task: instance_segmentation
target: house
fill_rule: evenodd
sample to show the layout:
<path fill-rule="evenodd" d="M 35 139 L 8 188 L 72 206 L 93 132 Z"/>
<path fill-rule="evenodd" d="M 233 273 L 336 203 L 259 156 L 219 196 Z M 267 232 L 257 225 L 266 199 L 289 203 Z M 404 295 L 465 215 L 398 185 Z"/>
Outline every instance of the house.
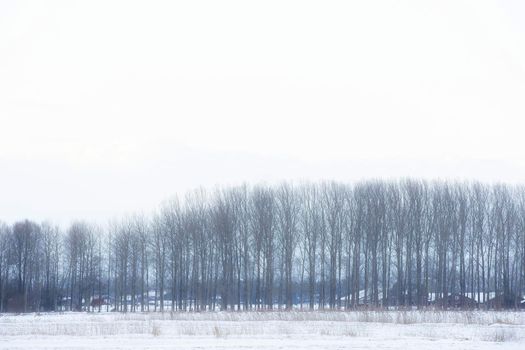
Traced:
<path fill-rule="evenodd" d="M 444 297 L 439 297 L 434 300 L 434 304 L 439 306 L 443 306 L 448 309 L 449 308 L 459 308 L 466 309 L 464 308 L 470 309 L 475 308 L 479 305 L 475 300 L 463 295 L 456 293 L 448 293 L 450 294 Z"/>
<path fill-rule="evenodd" d="M 21 294 L 16 294 L 11 297 L 7 299 L 6 311 L 8 312 L 12 312 L 16 313 L 25 312 L 24 305 L 24 295 L 20 293 Z"/>
<path fill-rule="evenodd" d="M 109 302 L 108 298 L 104 297 L 99 298 L 97 297 L 98 298 L 93 298 L 91 301 L 90 306 L 94 308 L 107 305 L 110 305 L 110 300 Z"/>
<path fill-rule="evenodd" d="M 489 309 L 502 309 L 517 308 L 521 308 L 525 307 L 525 300 L 522 296 L 518 296 L 511 293 L 502 293 L 488 300 L 486 304 Z"/>

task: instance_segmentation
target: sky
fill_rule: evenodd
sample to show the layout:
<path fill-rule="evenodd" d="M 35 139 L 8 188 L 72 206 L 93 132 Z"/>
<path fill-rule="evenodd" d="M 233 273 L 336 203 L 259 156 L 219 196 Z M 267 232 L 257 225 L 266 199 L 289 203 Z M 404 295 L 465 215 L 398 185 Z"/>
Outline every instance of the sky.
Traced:
<path fill-rule="evenodd" d="M 157 1 L 67 0 L 30 1 L 0 0 L 0 220 L 11 222 L 26 218 L 67 224 L 77 218 L 102 222 L 128 213 L 154 211 L 163 200 L 202 186 L 207 189 L 244 183 L 333 180 L 351 182 L 366 179 L 407 177 L 517 183 L 525 183 L 525 2 L 521 0 L 359 1 L 248 1 Z"/>

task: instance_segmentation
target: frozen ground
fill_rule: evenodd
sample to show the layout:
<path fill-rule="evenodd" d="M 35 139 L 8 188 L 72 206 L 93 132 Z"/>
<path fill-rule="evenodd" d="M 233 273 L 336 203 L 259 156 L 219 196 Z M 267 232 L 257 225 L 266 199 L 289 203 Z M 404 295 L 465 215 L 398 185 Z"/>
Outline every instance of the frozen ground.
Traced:
<path fill-rule="evenodd" d="M 525 312 L 440 312 L 428 311 L 346 312 L 317 312 L 172 313 L 123 314 L 111 313 L 70 313 L 54 314 L 0 315 L 0 349 L 235 349 L 387 349 L 525 349 Z"/>

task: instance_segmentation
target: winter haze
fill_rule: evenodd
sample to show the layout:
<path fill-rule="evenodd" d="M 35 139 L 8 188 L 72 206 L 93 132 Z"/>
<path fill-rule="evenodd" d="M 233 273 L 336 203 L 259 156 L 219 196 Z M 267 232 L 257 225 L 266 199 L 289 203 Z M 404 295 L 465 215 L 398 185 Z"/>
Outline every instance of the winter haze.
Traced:
<path fill-rule="evenodd" d="M 38 221 L 48 219 L 66 225 L 75 217 L 102 222 L 125 213 L 152 210 L 168 196 L 198 187 L 266 181 L 331 179 L 349 181 L 365 178 L 396 178 L 401 177 L 471 179 L 486 181 L 522 182 L 525 177 L 525 152 L 522 121 L 525 114 L 525 2 L 518 0 L 488 1 L 183 1 L 0 1 L 0 219 L 10 223 L 27 217 Z"/>

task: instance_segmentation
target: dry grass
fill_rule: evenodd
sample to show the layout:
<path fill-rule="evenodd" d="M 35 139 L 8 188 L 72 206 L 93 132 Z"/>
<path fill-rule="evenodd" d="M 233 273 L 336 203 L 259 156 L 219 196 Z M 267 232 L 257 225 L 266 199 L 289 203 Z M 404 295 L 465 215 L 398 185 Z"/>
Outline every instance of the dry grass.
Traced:
<path fill-rule="evenodd" d="M 388 329 L 396 331 L 398 336 L 437 338 L 472 339 L 501 342 L 521 338 L 519 330 L 525 330 L 525 312 L 451 311 L 406 311 L 303 311 L 285 312 L 281 311 L 265 312 L 216 312 L 194 313 L 130 313 L 126 314 L 108 313 L 82 313 L 10 315 L 0 315 L 0 336 L 35 335 L 104 336 L 149 334 L 154 337 L 173 336 L 198 336 L 222 338 L 233 336 L 325 336 L 356 337 L 375 336 L 380 328 L 391 325 Z"/>
<path fill-rule="evenodd" d="M 507 329 L 500 328 L 493 330 L 490 332 L 485 334 L 482 339 L 485 341 L 496 342 L 502 342 L 517 341 L 519 338 L 517 331 L 514 329 Z"/>
<path fill-rule="evenodd" d="M 229 321 L 233 322 L 250 321 L 324 321 L 347 322 L 366 322 L 402 324 L 435 323 L 480 324 L 480 325 L 501 324 L 516 325 L 525 324 L 525 313 L 512 311 L 442 311 L 438 310 L 374 311 L 318 311 L 258 311 L 236 312 L 204 312 L 200 313 L 186 312 L 142 313 L 116 314 L 117 319 L 138 321 L 151 320 L 202 321 Z"/>
<path fill-rule="evenodd" d="M 151 329 L 151 334 L 155 337 L 157 337 L 161 335 L 161 328 L 159 324 L 153 323 Z"/>
<path fill-rule="evenodd" d="M 215 325 L 213 328 L 213 335 L 217 338 L 223 338 L 228 336 L 230 334 L 222 327 L 217 326 L 219 325 Z"/>

